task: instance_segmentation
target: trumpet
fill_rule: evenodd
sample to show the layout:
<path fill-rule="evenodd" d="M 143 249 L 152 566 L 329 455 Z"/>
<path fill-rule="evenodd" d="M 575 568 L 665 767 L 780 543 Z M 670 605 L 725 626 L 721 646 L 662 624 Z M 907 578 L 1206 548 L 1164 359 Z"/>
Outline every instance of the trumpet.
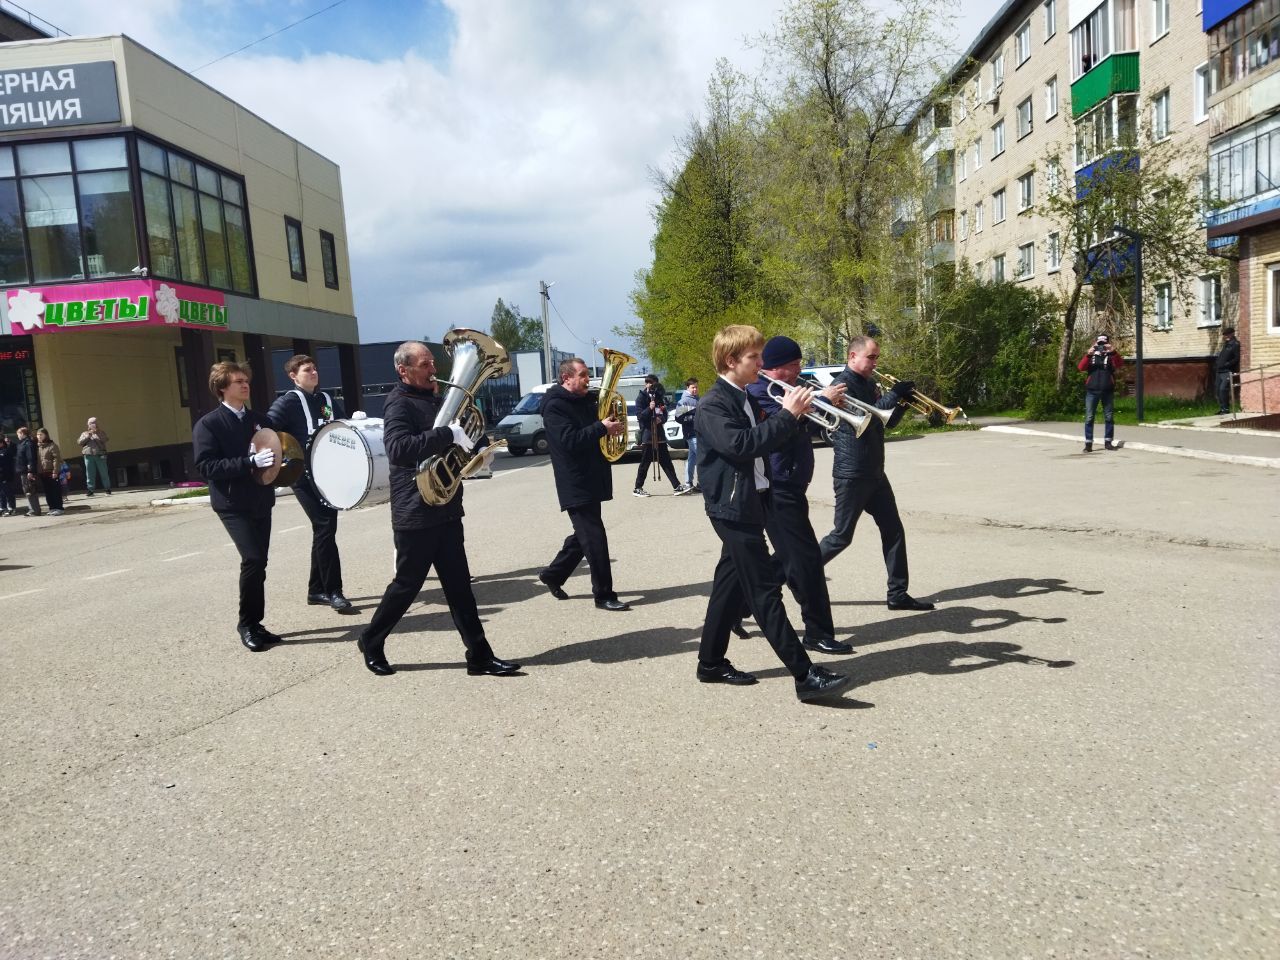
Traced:
<path fill-rule="evenodd" d="M 929 419 L 937 417 L 947 424 L 951 424 L 957 416 L 963 417 L 967 424 L 968 418 L 961 407 L 947 407 L 916 390 L 911 397 L 903 402 L 922 415 Z M 900 382 L 898 378 L 874 369 L 873 373 L 882 388 L 887 391 Z"/>
<path fill-rule="evenodd" d="M 811 408 L 804 416 L 821 427 L 830 434 L 835 432 L 842 424 L 846 424 L 854 430 L 855 436 L 861 436 L 871 423 L 867 410 L 878 415 L 882 413 L 874 408 L 857 409 L 846 406 L 838 407 L 815 393 L 811 400 Z M 801 386 L 812 386 L 807 382 L 795 386 L 760 372 L 759 376 L 769 382 L 766 391 L 771 398 L 780 403 L 791 392 Z M 846 398 L 845 405 L 859 402 Z"/>

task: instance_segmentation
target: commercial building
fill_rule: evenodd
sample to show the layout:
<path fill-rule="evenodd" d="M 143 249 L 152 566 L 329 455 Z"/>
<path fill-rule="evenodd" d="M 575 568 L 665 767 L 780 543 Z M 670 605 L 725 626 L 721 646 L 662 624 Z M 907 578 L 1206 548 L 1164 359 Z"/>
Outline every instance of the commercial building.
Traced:
<path fill-rule="evenodd" d="M 22 423 L 46 426 L 70 461 L 87 417 L 96 416 L 111 438 L 111 464 L 118 480 L 135 483 L 189 478 L 191 424 L 216 403 L 206 388 L 210 366 L 219 359 L 248 360 L 255 372 L 251 405 L 265 410 L 275 393 L 271 351 L 314 352 L 323 344 L 336 347 L 344 395 L 362 396 L 341 181 L 338 165 L 126 36 L 28 38 L 0 44 L 0 428 L 10 434 Z"/>

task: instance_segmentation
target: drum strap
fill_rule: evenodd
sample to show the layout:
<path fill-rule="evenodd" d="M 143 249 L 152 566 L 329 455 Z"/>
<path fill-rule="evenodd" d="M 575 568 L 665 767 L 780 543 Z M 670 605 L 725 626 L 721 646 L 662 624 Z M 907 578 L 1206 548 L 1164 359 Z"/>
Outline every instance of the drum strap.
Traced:
<path fill-rule="evenodd" d="M 308 440 L 315 432 L 318 425 L 313 418 L 304 392 L 299 388 L 292 391 L 298 396 L 306 420 L 308 433 L 307 434 Z M 331 400 L 327 392 L 321 392 L 326 409 L 332 409 L 332 405 Z"/>

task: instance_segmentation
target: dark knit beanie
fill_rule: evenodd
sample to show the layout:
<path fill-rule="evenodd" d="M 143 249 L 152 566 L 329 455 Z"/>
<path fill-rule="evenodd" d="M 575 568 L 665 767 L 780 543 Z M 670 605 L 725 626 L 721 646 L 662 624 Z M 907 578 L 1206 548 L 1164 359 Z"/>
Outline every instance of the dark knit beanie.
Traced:
<path fill-rule="evenodd" d="M 779 335 L 768 340 L 764 347 L 762 354 L 762 369 L 774 369 L 802 358 L 802 351 L 797 342 L 788 337 Z"/>

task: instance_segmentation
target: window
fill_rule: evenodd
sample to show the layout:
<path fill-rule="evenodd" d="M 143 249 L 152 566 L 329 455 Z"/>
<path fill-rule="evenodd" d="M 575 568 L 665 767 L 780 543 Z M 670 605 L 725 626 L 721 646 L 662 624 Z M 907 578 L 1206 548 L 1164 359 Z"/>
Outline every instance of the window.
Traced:
<path fill-rule="evenodd" d="M 979 233 L 983 231 L 984 211 L 983 203 L 980 201 L 975 205 L 974 212 L 974 227 L 975 233 Z"/>
<path fill-rule="evenodd" d="M 992 194 L 993 204 L 993 223 L 1000 223 L 1005 220 L 1006 212 L 1006 192 L 1003 187 Z"/>
<path fill-rule="evenodd" d="M 1273 116 L 1217 141 L 1226 145 L 1209 157 L 1206 201 L 1210 198 L 1228 202 L 1242 201 L 1263 194 L 1272 194 L 1280 185 L 1280 117 Z"/>
<path fill-rule="evenodd" d="M 981 281 L 985 279 L 985 261 L 977 261 L 974 265 L 974 276 L 976 280 Z"/>
<path fill-rule="evenodd" d="M 1216 275 L 1200 277 L 1199 318 L 1198 326 L 1204 327 L 1221 325 L 1221 278 Z"/>
<path fill-rule="evenodd" d="M 1232 4 L 1238 11 L 1208 31 L 1210 90 L 1211 94 L 1240 81 L 1265 67 L 1280 56 L 1280 6 L 1272 0 L 1258 0 L 1251 4 Z"/>
<path fill-rule="evenodd" d="M 1060 235 L 1057 231 L 1048 235 L 1047 242 L 1047 248 L 1046 259 L 1047 257 L 1046 270 L 1050 273 L 1057 272 L 1061 266 L 1061 252 Z"/>
<path fill-rule="evenodd" d="M 306 272 L 301 223 L 295 219 L 285 216 L 285 227 L 287 250 L 291 277 L 296 280 L 306 281 Z"/>
<path fill-rule="evenodd" d="M 994 95 L 999 93 L 1004 81 L 1004 56 L 1002 52 L 994 57 L 991 61 L 992 85 L 992 91 Z"/>
<path fill-rule="evenodd" d="M 223 173 L 191 157 L 139 138 L 137 145 L 146 239 L 152 275 L 253 294 L 254 284 L 250 262 L 248 224 L 243 181 Z"/>
<path fill-rule="evenodd" d="M 1045 83 L 1045 119 L 1047 120 L 1057 115 L 1058 109 L 1058 90 L 1057 77 L 1055 76 Z"/>
<path fill-rule="evenodd" d="M 1051 195 L 1057 193 L 1061 186 L 1061 166 L 1057 159 L 1052 159 L 1047 162 L 1045 178 L 1047 192 Z"/>
<path fill-rule="evenodd" d="M 1019 194 L 1019 212 L 1024 211 L 1030 208 L 1034 201 L 1034 172 L 1029 172 L 1018 178 Z"/>
<path fill-rule="evenodd" d="M 956 157 L 957 172 L 959 181 L 964 181 L 967 177 L 967 167 L 968 151 L 961 149 L 958 153 Z"/>
<path fill-rule="evenodd" d="M 1015 34 L 1015 57 L 1018 67 L 1028 60 L 1031 54 L 1031 39 L 1030 20 L 1027 20 L 1020 26 Z"/>
<path fill-rule="evenodd" d="M 1056 35 L 1056 0 L 1045 0 L 1043 5 L 1045 33 L 1046 41 Z"/>
<path fill-rule="evenodd" d="M 966 240 L 968 236 L 968 211 L 961 211 L 959 214 L 959 223 L 958 227 L 960 240 Z"/>
<path fill-rule="evenodd" d="M 1019 246 L 1018 279 L 1026 279 L 1034 276 L 1034 242 L 1030 242 Z"/>
<path fill-rule="evenodd" d="M 1210 95 L 1210 75 L 1209 66 L 1207 62 L 1197 67 L 1193 74 L 1193 122 L 1200 123 L 1207 119 L 1207 101 Z"/>
<path fill-rule="evenodd" d="M 1267 306 L 1266 323 L 1267 333 L 1273 336 L 1280 335 L 1280 264 L 1272 264 L 1267 266 L 1268 283 L 1267 288 Z"/>
<path fill-rule="evenodd" d="M 1132 146 L 1136 140 L 1137 98 L 1131 95 L 1121 95 L 1108 98 L 1105 103 L 1084 116 L 1076 124 L 1076 167 L 1082 167 L 1101 157 L 1118 146 Z"/>
<path fill-rule="evenodd" d="M 963 121 L 967 116 L 968 111 L 967 100 L 964 90 L 962 88 L 960 94 L 955 98 L 954 110 L 957 117 L 958 121 Z"/>
<path fill-rule="evenodd" d="M 1155 284 L 1155 330 L 1172 330 L 1172 295 L 1171 284 L 1167 283 Z"/>
<path fill-rule="evenodd" d="M 1135 22 L 1135 0 L 1106 0 L 1071 31 L 1072 51 L 1072 81 L 1078 79 L 1115 52 L 1135 50 L 1137 48 Z"/>
<path fill-rule="evenodd" d="M 1005 278 L 1005 255 L 996 255 L 992 261 L 992 282 L 1004 282 Z"/>
<path fill-rule="evenodd" d="M 1017 136 L 1019 140 L 1030 134 L 1032 130 L 1032 98 L 1028 97 L 1017 106 Z"/>
<path fill-rule="evenodd" d="M 982 157 L 981 140 L 979 139 L 974 142 L 973 149 L 974 160 L 973 167 L 975 171 L 982 167 Z"/>
<path fill-rule="evenodd" d="M 1168 33 L 1170 21 L 1170 5 L 1169 0 L 1151 0 L 1152 22 L 1152 42 Z"/>
<path fill-rule="evenodd" d="M 335 240 L 334 236 L 329 232 L 321 230 L 319 234 L 322 265 L 325 286 L 335 290 L 339 288 L 339 284 Z"/>
<path fill-rule="evenodd" d="M 1157 141 L 1165 139 L 1170 135 L 1170 93 L 1167 87 L 1154 97 L 1152 103 L 1152 136 Z"/>
<path fill-rule="evenodd" d="M 1003 153 L 1005 149 L 1005 135 L 1004 122 L 1002 118 L 992 128 L 992 137 L 993 145 L 992 156 L 995 157 Z"/>

